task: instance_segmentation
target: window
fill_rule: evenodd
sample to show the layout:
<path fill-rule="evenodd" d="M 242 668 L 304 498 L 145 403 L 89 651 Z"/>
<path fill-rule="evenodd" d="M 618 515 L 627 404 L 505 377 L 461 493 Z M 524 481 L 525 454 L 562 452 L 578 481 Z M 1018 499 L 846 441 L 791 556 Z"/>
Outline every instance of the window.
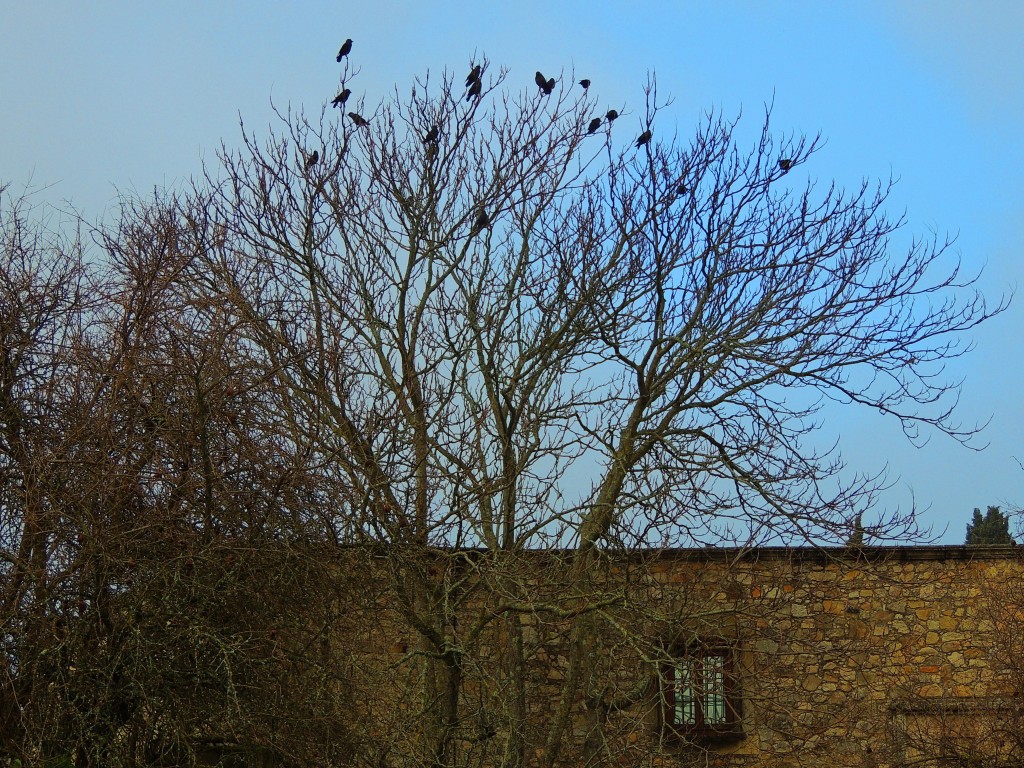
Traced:
<path fill-rule="evenodd" d="M 940 696 L 914 699 L 896 699 L 890 704 L 891 726 L 899 764 L 974 765 L 990 765 L 999 766 L 1022 765 L 1022 745 L 1010 735 L 1013 727 L 1005 724 L 1019 722 L 1020 704 L 1016 696 L 969 696 L 959 697 Z"/>
<path fill-rule="evenodd" d="M 733 673 L 732 652 L 727 646 L 701 643 L 670 648 L 670 660 L 663 665 L 661 678 L 663 722 L 667 735 L 693 740 L 739 735 L 739 698 Z"/>

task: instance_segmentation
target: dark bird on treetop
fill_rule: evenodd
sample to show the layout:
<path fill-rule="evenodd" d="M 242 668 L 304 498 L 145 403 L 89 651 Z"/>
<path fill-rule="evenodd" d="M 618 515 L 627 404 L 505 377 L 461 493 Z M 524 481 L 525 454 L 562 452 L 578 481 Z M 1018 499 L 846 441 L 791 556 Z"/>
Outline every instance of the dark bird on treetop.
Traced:
<path fill-rule="evenodd" d="M 580 79 L 579 83 L 583 88 L 584 90 L 588 89 L 591 83 L 591 79 Z"/>
<path fill-rule="evenodd" d="M 353 122 L 357 127 L 361 127 L 368 126 L 369 122 L 356 112 L 349 112 L 348 116 Z"/>
<path fill-rule="evenodd" d="M 651 139 L 653 134 L 651 130 L 647 129 L 637 138 L 636 143 L 637 148 L 647 144 Z"/>
<path fill-rule="evenodd" d="M 599 117 L 591 120 L 588 127 L 588 134 L 594 134 L 600 126 L 602 121 Z"/>
<path fill-rule="evenodd" d="M 340 107 L 345 104 L 349 97 L 351 93 L 350 89 L 346 88 L 337 95 L 332 102 L 332 107 Z"/>
<path fill-rule="evenodd" d="M 778 164 L 779 168 L 784 172 L 788 172 L 791 168 L 794 162 L 790 159 L 779 159 Z"/>
<path fill-rule="evenodd" d="M 683 184 L 680 184 L 677 188 L 677 194 L 680 195 L 686 194 L 688 192 L 688 188 Z"/>
<path fill-rule="evenodd" d="M 542 72 L 538 71 L 535 74 L 535 82 L 541 90 L 546 89 L 547 81 Z"/>
<path fill-rule="evenodd" d="M 613 122 L 618 116 L 617 110 L 611 109 L 606 114 L 606 118 L 609 123 Z"/>
<path fill-rule="evenodd" d="M 550 95 L 554 88 L 556 83 L 556 79 L 552 77 L 553 78 L 548 79 L 543 87 L 543 91 L 545 95 Z"/>
<path fill-rule="evenodd" d="M 479 80 L 482 69 L 480 65 L 475 65 L 467 76 L 466 79 L 465 84 L 467 88 L 475 81 Z"/>
<path fill-rule="evenodd" d="M 346 39 L 346 40 L 341 47 L 335 60 L 340 63 L 343 58 L 349 54 L 352 48 L 353 43 L 352 39 Z"/>
<path fill-rule="evenodd" d="M 436 126 L 432 126 L 424 138 L 424 143 L 435 142 L 439 139 L 439 127 L 435 125 Z"/>
<path fill-rule="evenodd" d="M 474 222 L 471 232 L 471 236 L 478 234 L 482 230 L 491 226 L 490 220 L 486 212 L 481 210 Z"/>
<path fill-rule="evenodd" d="M 474 80 L 470 86 L 467 94 L 466 101 L 470 101 L 475 97 L 480 97 L 482 89 L 482 84 L 480 80 Z"/>
<path fill-rule="evenodd" d="M 318 150 L 314 150 L 314 151 L 309 157 L 306 161 L 305 165 L 305 169 L 307 171 L 317 164 L 319 160 L 319 154 Z"/>

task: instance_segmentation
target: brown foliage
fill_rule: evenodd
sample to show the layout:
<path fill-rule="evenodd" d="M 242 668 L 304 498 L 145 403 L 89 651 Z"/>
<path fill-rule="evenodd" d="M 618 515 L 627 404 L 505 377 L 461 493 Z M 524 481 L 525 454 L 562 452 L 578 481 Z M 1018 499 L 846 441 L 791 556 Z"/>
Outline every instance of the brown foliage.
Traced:
<path fill-rule="evenodd" d="M 0 586 L 3 656 L 0 749 L 25 764 L 66 758 L 81 766 L 189 761 L 205 739 L 225 740 L 242 750 L 263 749 L 298 760 L 318 760 L 348 748 L 335 718 L 344 684 L 316 640 L 329 630 L 340 584 L 321 578 L 336 539 L 319 521 L 315 501 L 324 493 L 291 447 L 259 427 L 270 404 L 258 395 L 228 389 L 248 374 L 242 342 L 233 329 L 201 311 L 181 289 L 181 274 L 189 258 L 172 204 L 126 202 L 121 225 L 101 235 L 103 267 L 85 263 L 80 242 L 33 228 L 20 208 L 3 212 L 3 261 L 0 265 L 0 409 L 0 516 L 3 558 Z"/>

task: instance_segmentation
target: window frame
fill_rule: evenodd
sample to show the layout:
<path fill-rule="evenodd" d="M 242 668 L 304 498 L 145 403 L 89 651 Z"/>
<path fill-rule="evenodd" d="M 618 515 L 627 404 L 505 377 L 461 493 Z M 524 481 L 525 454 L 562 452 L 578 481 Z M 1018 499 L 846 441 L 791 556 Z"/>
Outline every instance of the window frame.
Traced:
<path fill-rule="evenodd" d="M 742 703 L 736 672 L 734 647 L 720 639 L 703 639 L 684 643 L 673 643 L 666 648 L 667 659 L 662 663 L 659 676 L 660 684 L 660 716 L 663 735 L 673 740 L 703 743 L 728 740 L 742 737 L 741 719 Z M 680 662 L 686 662 L 697 678 L 690 688 L 704 689 L 703 695 L 693 699 L 694 723 L 677 722 L 676 717 L 677 674 L 685 666 Z M 707 722 L 707 691 L 703 675 L 706 664 L 704 660 L 709 658 L 720 659 L 721 677 L 721 690 L 715 689 L 722 697 L 724 708 L 722 720 Z"/>

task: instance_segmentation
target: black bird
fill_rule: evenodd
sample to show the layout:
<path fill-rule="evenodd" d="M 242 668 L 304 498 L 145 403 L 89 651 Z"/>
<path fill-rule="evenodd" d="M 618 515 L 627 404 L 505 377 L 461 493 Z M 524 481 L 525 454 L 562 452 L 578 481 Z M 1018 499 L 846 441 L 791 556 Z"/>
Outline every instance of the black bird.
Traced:
<path fill-rule="evenodd" d="M 649 129 L 647 129 L 637 138 L 636 143 L 637 148 L 647 144 L 652 138 L 652 131 Z"/>
<path fill-rule="evenodd" d="M 683 195 L 687 193 L 688 189 L 684 184 L 680 184 L 677 188 L 676 192 L 677 192 L 678 195 Z"/>
<path fill-rule="evenodd" d="M 580 79 L 579 84 L 584 90 L 588 89 L 591 83 L 591 79 Z"/>
<path fill-rule="evenodd" d="M 591 120 L 588 127 L 588 134 L 592 134 L 596 132 L 600 126 L 602 121 L 599 117 Z"/>
<path fill-rule="evenodd" d="M 340 63 L 343 58 L 349 54 L 352 48 L 353 43 L 352 39 L 346 39 L 346 40 L 341 47 L 335 60 Z"/>
<path fill-rule="evenodd" d="M 547 81 L 542 72 L 538 71 L 535 74 L 535 82 L 540 89 L 543 90 L 547 87 Z"/>
<path fill-rule="evenodd" d="M 309 157 L 306 161 L 305 166 L 305 170 L 309 170 L 318 163 L 319 159 L 319 154 L 318 150 L 314 150 L 314 151 Z"/>
<path fill-rule="evenodd" d="M 470 236 L 474 236 L 484 229 L 490 227 L 491 225 L 490 219 L 485 211 L 481 210 L 479 214 L 475 220 L 471 231 Z"/>
<path fill-rule="evenodd" d="M 435 125 L 436 126 L 432 126 L 424 138 L 424 143 L 436 142 L 439 137 L 439 127 Z"/>
<path fill-rule="evenodd" d="M 786 158 L 778 160 L 778 166 L 784 173 L 789 171 L 793 164 L 793 160 Z"/>
<path fill-rule="evenodd" d="M 552 77 L 553 78 L 548 79 L 544 87 L 544 91 L 545 95 L 550 95 L 554 88 L 556 83 L 556 79 Z"/>
<path fill-rule="evenodd" d="M 616 110 L 612 109 L 607 112 L 605 116 L 609 123 L 613 122 L 619 116 Z"/>
<path fill-rule="evenodd" d="M 481 81 L 479 79 L 472 82 L 467 93 L 466 101 L 471 101 L 474 97 L 478 97 L 481 95 L 482 87 Z"/>
<path fill-rule="evenodd" d="M 350 89 L 346 88 L 337 95 L 332 102 L 332 107 L 340 107 L 345 104 L 349 97 L 351 93 Z"/>
<path fill-rule="evenodd" d="M 482 69 L 480 65 L 475 65 L 467 76 L 466 79 L 465 84 L 467 88 L 475 81 L 479 80 Z"/>
<path fill-rule="evenodd" d="M 356 112 L 349 112 L 348 116 L 353 122 L 357 127 L 364 127 L 369 125 L 369 122 Z"/>

